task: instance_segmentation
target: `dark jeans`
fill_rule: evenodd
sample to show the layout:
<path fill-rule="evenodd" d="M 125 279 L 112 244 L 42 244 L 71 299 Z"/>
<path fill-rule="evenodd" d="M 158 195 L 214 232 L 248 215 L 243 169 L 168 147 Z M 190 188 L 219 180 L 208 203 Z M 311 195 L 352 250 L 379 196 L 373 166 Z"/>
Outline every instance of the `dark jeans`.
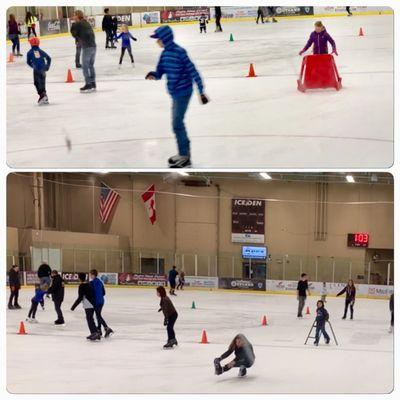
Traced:
<path fill-rule="evenodd" d="M 173 98 L 172 111 L 172 125 L 177 141 L 179 153 L 182 156 L 190 156 L 190 143 L 184 122 L 184 118 L 192 95 L 192 92 L 188 95 Z"/>
<path fill-rule="evenodd" d="M 200 33 L 204 32 L 205 34 L 206 32 L 206 26 L 200 26 Z"/>
<path fill-rule="evenodd" d="M 182 289 L 183 291 L 183 288 L 185 281 L 181 280 L 179 280 L 179 282 L 177 286 L 177 290 Z"/>
<path fill-rule="evenodd" d="M 297 315 L 298 317 L 302 317 L 302 314 L 304 307 L 306 299 L 306 296 L 299 296 L 298 301 L 299 302 L 298 307 L 298 313 Z"/>
<path fill-rule="evenodd" d="M 239 367 L 243 366 L 247 368 L 249 368 L 253 365 L 253 361 L 252 360 L 244 359 L 236 359 L 236 358 L 232 361 L 234 361 L 234 367 Z"/>
<path fill-rule="evenodd" d="M 127 50 L 130 57 L 132 63 L 134 63 L 134 59 L 132 53 L 131 47 L 122 47 L 121 49 L 121 53 L 120 57 L 119 64 L 122 64 L 122 61 L 124 57 L 125 53 Z"/>
<path fill-rule="evenodd" d="M 81 55 L 82 47 L 80 45 L 76 45 L 75 59 L 75 63 L 76 67 L 80 66 L 81 64 Z"/>
<path fill-rule="evenodd" d="M 222 32 L 221 20 L 221 16 L 217 16 L 216 19 L 216 30 Z"/>
<path fill-rule="evenodd" d="M 62 302 L 60 301 L 54 300 L 55 312 L 56 310 L 57 316 L 57 321 L 62 322 L 63 324 L 64 320 L 63 315 L 61 310 L 61 306 Z"/>
<path fill-rule="evenodd" d="M 32 300 L 31 303 L 31 307 L 28 314 L 28 318 L 35 318 L 38 306 L 38 302 L 36 302 Z"/>
<path fill-rule="evenodd" d="M 42 71 L 38 71 L 34 70 L 33 72 L 34 82 L 35 88 L 36 86 L 37 93 L 41 96 L 46 94 L 46 72 Z"/>
<path fill-rule="evenodd" d="M 10 290 L 10 296 L 8 305 L 18 305 L 19 289 Z"/>
<path fill-rule="evenodd" d="M 105 31 L 106 35 L 106 42 L 105 46 L 106 48 L 111 47 L 114 45 L 114 38 L 112 30 L 107 30 Z"/>
<path fill-rule="evenodd" d="M 12 53 L 15 54 L 15 50 L 17 50 L 17 54 L 21 53 L 20 52 L 20 42 L 19 35 L 17 34 L 9 34 L 9 39 L 11 40 L 12 44 Z"/>
<path fill-rule="evenodd" d="M 28 27 L 28 32 L 27 36 L 29 40 L 30 35 L 33 34 L 36 38 L 37 36 L 36 32 L 35 27 L 31 26 L 33 27 Z"/>
<path fill-rule="evenodd" d="M 97 330 L 101 332 L 101 327 L 107 328 L 108 326 L 101 314 L 103 306 L 104 305 L 100 305 L 95 307 L 95 313 L 97 321 Z"/>
<path fill-rule="evenodd" d="M 176 313 L 174 314 L 168 318 L 167 326 L 168 340 L 169 341 L 175 339 L 174 325 L 178 317 L 178 314 Z"/>
<path fill-rule="evenodd" d="M 330 339 L 330 338 L 325 329 L 325 322 L 320 324 L 317 323 L 316 330 L 315 342 L 318 343 L 319 343 L 319 341 L 321 334 L 322 333 L 325 339 L 329 341 Z"/>
<path fill-rule="evenodd" d="M 259 23 L 259 19 L 261 18 L 261 22 L 264 23 L 263 12 L 259 10 L 257 13 L 257 17 L 256 21 L 257 25 Z"/>
<path fill-rule="evenodd" d="M 267 8 L 269 16 L 274 17 L 276 16 L 276 12 L 275 7 L 270 6 L 268 7 Z"/>
<path fill-rule="evenodd" d="M 88 308 L 90 309 L 85 309 L 86 318 L 89 329 L 91 334 L 98 332 L 94 321 L 94 317 L 95 309 L 93 308 Z"/>
<path fill-rule="evenodd" d="M 85 81 L 86 84 L 90 84 L 95 83 L 96 77 L 94 66 L 96 55 L 96 47 L 90 47 L 86 48 L 82 48 L 82 65 L 83 73 Z"/>
<path fill-rule="evenodd" d="M 394 311 L 391 311 L 391 325 L 393 328 L 394 324 Z"/>
<path fill-rule="evenodd" d="M 353 318 L 354 308 L 354 304 L 353 300 L 347 300 L 346 298 L 345 303 L 344 318 L 348 317 L 347 316 L 348 307 L 350 306 L 350 317 Z"/>

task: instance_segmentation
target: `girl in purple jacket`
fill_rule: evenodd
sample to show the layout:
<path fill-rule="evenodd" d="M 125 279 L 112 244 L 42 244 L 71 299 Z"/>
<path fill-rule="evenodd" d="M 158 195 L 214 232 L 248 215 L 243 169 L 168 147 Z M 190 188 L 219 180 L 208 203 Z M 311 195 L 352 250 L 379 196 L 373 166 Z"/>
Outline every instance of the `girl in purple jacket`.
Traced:
<path fill-rule="evenodd" d="M 117 40 L 121 38 L 122 38 L 122 42 L 121 53 L 119 62 L 119 66 L 121 66 L 125 53 L 127 50 L 131 60 L 132 66 L 134 66 L 134 59 L 132 54 L 131 45 L 130 41 L 133 40 L 133 41 L 137 41 L 137 39 L 130 34 L 127 24 L 123 24 L 121 28 L 121 32 L 119 35 L 114 37 Z"/>
<path fill-rule="evenodd" d="M 330 35 L 329 35 L 321 21 L 317 21 L 314 25 L 315 29 L 311 34 L 305 46 L 299 53 L 300 56 L 304 53 L 313 45 L 313 54 L 315 55 L 324 54 L 328 54 L 328 41 L 332 47 L 332 54 L 338 55 L 335 42 Z"/>

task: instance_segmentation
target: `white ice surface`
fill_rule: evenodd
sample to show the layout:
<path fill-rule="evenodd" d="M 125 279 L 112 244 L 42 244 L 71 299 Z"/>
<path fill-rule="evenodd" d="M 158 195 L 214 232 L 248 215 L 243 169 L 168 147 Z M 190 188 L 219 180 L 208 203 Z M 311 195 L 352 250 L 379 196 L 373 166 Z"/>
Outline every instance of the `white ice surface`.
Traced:
<path fill-rule="evenodd" d="M 366 16 L 350 18 L 327 18 L 325 24 L 337 43 L 339 55 L 336 59 L 344 87 L 342 91 L 326 90 L 303 94 L 295 88 L 302 58 L 296 54 L 304 45 L 312 29 L 313 20 L 283 20 L 276 24 L 257 25 L 252 22 L 226 23 L 224 33 L 214 33 L 210 23 L 208 35 L 200 36 L 197 25 L 173 26 L 177 42 L 187 49 L 203 77 L 211 102 L 205 106 L 200 105 L 196 94 L 192 99 L 186 119 L 187 128 L 191 139 L 194 168 L 310 167 L 389 167 L 393 159 L 393 16 Z M 47 86 L 51 106 L 37 107 L 37 96 L 32 83 L 32 72 L 25 62 L 25 57 L 7 65 L 7 100 L 8 164 L 14 167 L 60 168 L 64 167 L 135 168 L 164 168 L 168 157 L 176 153 L 175 139 L 170 126 L 170 99 L 163 82 L 144 81 L 144 75 L 155 67 L 161 50 L 150 37 L 151 29 L 139 29 L 131 31 L 139 40 L 132 45 L 137 68 L 132 68 L 126 54 L 122 70 L 117 69 L 120 50 L 104 50 L 104 33 L 96 34 L 98 49 L 96 65 L 98 88 L 97 94 L 83 95 L 78 92 L 82 84 L 82 72 L 74 69 L 74 43 L 71 37 L 42 40 L 42 48 L 50 54 L 54 62 L 48 75 Z M 68 68 L 72 69 L 76 83 L 64 84 Z M 254 63 L 257 78 L 246 78 L 250 63 Z M 71 140 L 73 150 L 67 151 L 66 137 Z M 358 37 L 359 27 L 364 28 L 366 36 Z M 27 44 L 22 44 L 22 53 L 27 53 Z M 235 41 L 229 42 L 231 32 Z"/>
<path fill-rule="evenodd" d="M 176 324 L 176 333 L 179 346 L 169 351 L 161 349 L 167 338 L 162 315 L 157 313 L 158 301 L 154 289 L 108 288 L 104 316 L 116 333 L 112 338 L 93 343 L 85 340 L 88 333 L 83 310 L 79 307 L 74 312 L 68 311 L 77 294 L 76 286 L 66 289 L 66 297 L 63 307 L 67 325 L 63 327 L 53 326 L 55 314 L 51 300 L 46 300 L 46 310 L 37 312 L 38 324 L 27 324 L 28 336 L 17 335 L 19 322 L 26 317 L 33 289 L 23 289 L 21 295 L 22 310 L 7 311 L 7 390 L 15 393 L 187 393 L 386 393 L 393 389 L 393 335 L 388 333 L 389 319 L 388 301 L 359 299 L 355 303 L 355 320 L 341 320 L 344 298 L 328 298 L 327 307 L 339 344 L 325 345 L 322 339 L 319 348 L 303 344 L 311 325 L 317 297 L 311 297 L 306 301 L 312 312 L 302 320 L 296 319 L 297 303 L 295 296 L 254 294 L 185 290 L 172 299 L 180 315 Z M 221 376 L 214 376 L 213 360 L 225 350 L 235 334 L 245 333 L 254 346 L 256 361 L 245 378 L 237 378 L 237 368 Z M 206 329 L 210 344 L 199 344 L 202 329 Z M 263 314 L 267 315 L 268 327 L 260 326 Z M 191 310 L 192 300 L 196 303 L 197 309 Z"/>

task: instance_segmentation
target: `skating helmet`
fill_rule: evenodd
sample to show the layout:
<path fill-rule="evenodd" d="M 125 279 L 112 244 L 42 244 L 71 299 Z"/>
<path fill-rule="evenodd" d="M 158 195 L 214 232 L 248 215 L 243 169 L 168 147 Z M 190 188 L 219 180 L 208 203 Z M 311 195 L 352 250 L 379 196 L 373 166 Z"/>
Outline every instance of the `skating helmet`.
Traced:
<path fill-rule="evenodd" d="M 32 47 L 35 46 L 39 46 L 40 42 L 39 38 L 35 37 L 31 37 L 29 40 L 29 42 Z"/>

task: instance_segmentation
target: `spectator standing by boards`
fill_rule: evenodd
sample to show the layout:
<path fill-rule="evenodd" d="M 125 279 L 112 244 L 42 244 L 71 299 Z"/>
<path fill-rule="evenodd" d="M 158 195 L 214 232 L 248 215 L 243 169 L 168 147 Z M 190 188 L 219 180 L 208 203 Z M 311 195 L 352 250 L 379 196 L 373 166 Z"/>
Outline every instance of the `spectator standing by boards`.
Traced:
<path fill-rule="evenodd" d="M 12 310 L 13 309 L 21 309 L 21 307 L 18 302 L 19 292 L 21 286 L 19 274 L 19 266 L 17 265 L 13 265 L 9 272 L 9 278 L 10 296 L 8 304 L 8 309 Z"/>
<path fill-rule="evenodd" d="M 298 319 L 303 317 L 302 313 L 304 308 L 307 296 L 307 294 L 309 295 L 310 293 L 308 283 L 308 277 L 306 273 L 301 273 L 301 278 L 298 282 L 297 289 L 298 311 L 297 315 Z"/>
<path fill-rule="evenodd" d="M 64 299 L 64 295 L 65 289 L 63 278 L 59 274 L 57 270 L 53 270 L 51 275 L 52 279 L 51 286 L 48 288 L 47 293 L 52 295 L 52 299 L 54 303 L 56 314 L 57 312 L 57 320 L 53 323 L 56 325 L 64 325 L 65 323 L 61 308 L 62 303 Z"/>

